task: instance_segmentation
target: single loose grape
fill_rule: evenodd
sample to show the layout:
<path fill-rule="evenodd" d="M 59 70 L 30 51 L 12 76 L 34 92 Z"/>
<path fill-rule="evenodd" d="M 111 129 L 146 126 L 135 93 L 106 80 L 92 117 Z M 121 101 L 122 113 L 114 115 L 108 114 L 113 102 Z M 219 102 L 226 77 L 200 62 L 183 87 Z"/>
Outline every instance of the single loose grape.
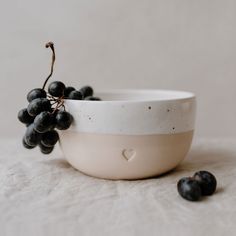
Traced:
<path fill-rule="evenodd" d="M 216 179 L 214 175 L 207 171 L 199 171 L 195 173 L 193 177 L 198 183 L 200 186 L 202 193 L 202 195 L 208 196 L 213 194 L 214 193 L 216 189 L 217 183 Z"/>
<path fill-rule="evenodd" d="M 185 177 L 181 179 L 180 179 L 177 185 L 177 188 L 180 195 L 185 199 L 191 201 L 196 201 L 200 200 L 200 199 L 202 195 L 201 189 L 199 183 L 194 179 L 190 177 Z"/>

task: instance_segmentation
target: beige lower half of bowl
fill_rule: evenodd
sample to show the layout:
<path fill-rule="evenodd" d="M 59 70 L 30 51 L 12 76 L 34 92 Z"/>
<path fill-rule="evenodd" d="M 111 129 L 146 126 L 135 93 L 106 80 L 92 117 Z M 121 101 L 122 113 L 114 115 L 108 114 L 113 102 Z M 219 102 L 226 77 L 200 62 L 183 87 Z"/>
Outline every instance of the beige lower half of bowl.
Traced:
<path fill-rule="evenodd" d="M 144 135 L 114 135 L 100 134 L 82 133 L 70 131 L 63 131 L 60 135 L 60 143 L 63 153 L 70 164 L 76 169 L 88 175 L 99 178 L 118 180 L 119 179 L 139 179 L 156 176 L 164 173 L 176 167 L 185 157 L 191 145 L 193 135 L 193 131 L 174 134 Z"/>

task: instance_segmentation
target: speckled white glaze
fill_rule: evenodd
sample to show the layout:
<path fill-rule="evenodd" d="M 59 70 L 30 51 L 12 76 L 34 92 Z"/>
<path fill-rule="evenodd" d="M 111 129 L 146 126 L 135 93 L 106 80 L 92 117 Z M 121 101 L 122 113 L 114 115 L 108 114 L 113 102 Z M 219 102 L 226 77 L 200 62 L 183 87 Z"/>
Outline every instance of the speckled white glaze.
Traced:
<path fill-rule="evenodd" d="M 187 92 L 159 90 L 114 90 L 116 91 L 100 92 L 95 95 L 101 97 L 104 101 L 78 101 L 66 100 L 65 105 L 67 110 L 73 115 L 74 119 L 73 125 L 67 130 L 60 133 L 60 143 L 65 156 L 69 163 L 77 169 L 89 175 L 96 177 L 110 179 L 135 179 L 144 178 L 161 174 L 174 168 L 184 159 L 190 147 L 193 135 L 196 107 L 196 100 L 194 94 Z"/>
<path fill-rule="evenodd" d="M 96 94 L 104 100 L 95 102 L 87 101 L 82 101 L 68 100 L 65 102 L 67 109 L 73 116 L 75 120 L 71 130 L 80 132 L 91 133 L 136 135 L 155 134 L 170 134 L 184 132 L 194 129 L 196 104 L 194 94 L 188 92 L 161 90 L 114 90 L 116 91 L 102 92 Z"/>

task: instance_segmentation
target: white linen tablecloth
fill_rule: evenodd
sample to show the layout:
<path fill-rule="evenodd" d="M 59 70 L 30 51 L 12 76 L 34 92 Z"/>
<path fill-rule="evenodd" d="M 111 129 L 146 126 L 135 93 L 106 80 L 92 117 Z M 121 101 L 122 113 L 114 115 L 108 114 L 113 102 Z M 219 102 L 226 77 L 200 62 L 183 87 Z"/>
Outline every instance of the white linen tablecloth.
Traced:
<path fill-rule="evenodd" d="M 236 235 L 236 139 L 202 139 L 196 138 L 186 160 L 177 168 L 173 171 L 160 177 L 135 181 L 110 181 L 98 179 L 87 176 L 72 168 L 66 161 L 58 147 L 51 156 L 41 155 L 38 150 L 25 150 L 21 145 L 21 140 L 15 139 L 2 139 L 0 141 L 0 235 L 22 235 L 27 236 L 44 235 L 71 235 L 88 236 L 99 235 L 103 236 L 110 235 L 134 236 L 148 235 Z M 181 177 L 193 175 L 197 170 L 207 170 L 215 174 L 218 181 L 217 191 L 213 196 L 205 198 L 200 202 L 189 202 L 181 198 L 177 192 L 176 183 Z"/>

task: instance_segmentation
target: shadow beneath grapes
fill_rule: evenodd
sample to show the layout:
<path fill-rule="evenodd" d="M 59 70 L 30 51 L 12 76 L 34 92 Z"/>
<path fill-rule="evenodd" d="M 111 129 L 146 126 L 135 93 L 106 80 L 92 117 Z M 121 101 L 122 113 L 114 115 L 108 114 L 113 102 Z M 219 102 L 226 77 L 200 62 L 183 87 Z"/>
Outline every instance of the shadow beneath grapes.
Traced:
<path fill-rule="evenodd" d="M 222 149 L 218 148 L 203 150 L 199 150 L 195 148 L 187 155 L 186 160 L 185 160 L 173 171 L 177 172 L 188 171 L 209 170 L 217 170 L 215 171 L 222 170 L 227 170 L 227 169 L 230 164 L 230 163 L 234 162 L 235 156 L 235 154 L 226 149 Z"/>
<path fill-rule="evenodd" d="M 71 168 L 73 170 L 75 169 L 73 168 L 72 167 L 62 156 L 61 158 L 59 158 L 48 160 L 47 164 L 50 165 L 51 165 L 58 168 L 62 169 L 66 169 Z"/>
<path fill-rule="evenodd" d="M 188 154 L 185 160 L 181 163 L 175 168 L 163 174 L 156 176 L 148 178 L 146 179 L 152 179 L 169 177 L 178 176 L 191 176 L 197 171 L 202 170 L 206 170 L 211 172 L 214 174 L 223 173 L 228 171 L 230 166 L 235 165 L 235 153 L 231 152 L 230 151 L 230 150 L 219 148 L 221 147 L 211 148 L 210 147 L 206 150 L 196 148 L 195 146 Z M 219 193 L 223 191 L 223 189 L 217 189 Z"/>
<path fill-rule="evenodd" d="M 217 187 L 216 192 L 215 190 L 215 194 L 220 194 L 224 192 L 224 188 L 222 187 Z"/>

